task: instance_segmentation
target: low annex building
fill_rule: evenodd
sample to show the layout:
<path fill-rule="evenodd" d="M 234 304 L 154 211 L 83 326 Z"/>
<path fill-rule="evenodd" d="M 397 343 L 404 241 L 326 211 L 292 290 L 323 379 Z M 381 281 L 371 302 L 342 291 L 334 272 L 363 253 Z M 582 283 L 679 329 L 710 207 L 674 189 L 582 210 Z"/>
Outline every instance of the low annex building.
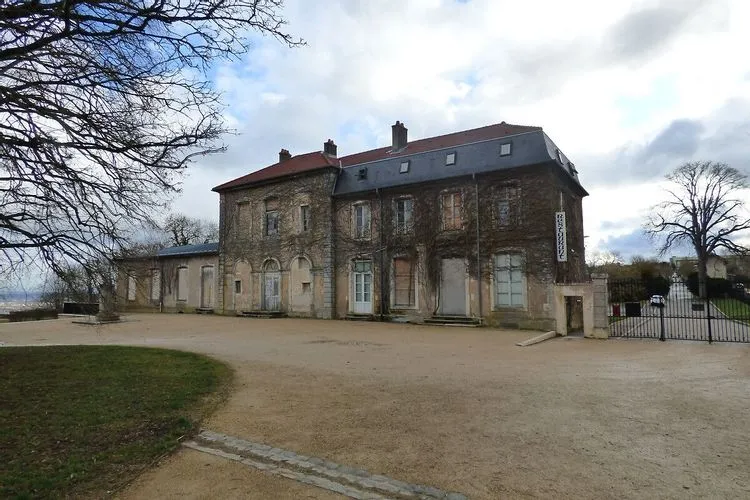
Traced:
<path fill-rule="evenodd" d="M 283 148 L 276 163 L 213 188 L 220 196 L 220 240 L 213 254 L 192 255 L 189 249 L 166 249 L 154 259 L 153 269 L 159 269 L 161 304 L 167 309 L 210 306 L 216 313 L 251 314 L 263 311 L 319 318 L 373 317 L 421 321 L 436 317 L 465 318 L 497 325 L 555 329 L 555 285 L 585 282 L 582 198 L 588 194 L 579 182 L 577 169 L 541 128 L 503 123 L 409 142 L 407 128 L 398 120 L 392 127 L 391 145 L 339 158 L 335 142 L 328 140 L 319 151 L 294 156 Z M 179 272 L 190 276 L 187 294 L 179 295 Z M 148 287 L 135 279 L 135 305 Z M 210 301 L 203 299 L 209 277 L 214 280 Z M 155 304 L 155 284 L 147 296 Z M 176 265 L 189 271 L 170 271 Z"/>

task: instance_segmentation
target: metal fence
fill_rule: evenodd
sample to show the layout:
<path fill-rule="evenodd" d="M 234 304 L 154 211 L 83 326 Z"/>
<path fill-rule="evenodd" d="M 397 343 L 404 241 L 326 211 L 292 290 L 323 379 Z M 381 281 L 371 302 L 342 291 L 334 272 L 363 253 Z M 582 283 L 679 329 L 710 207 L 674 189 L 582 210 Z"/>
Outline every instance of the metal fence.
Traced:
<path fill-rule="evenodd" d="M 691 340 L 713 342 L 750 342 L 750 295 L 744 286 L 723 284 L 720 288 L 712 282 L 702 287 L 698 283 L 673 277 L 672 279 L 658 278 L 651 280 L 627 279 L 610 279 L 608 283 L 610 336 L 619 337 Z"/>

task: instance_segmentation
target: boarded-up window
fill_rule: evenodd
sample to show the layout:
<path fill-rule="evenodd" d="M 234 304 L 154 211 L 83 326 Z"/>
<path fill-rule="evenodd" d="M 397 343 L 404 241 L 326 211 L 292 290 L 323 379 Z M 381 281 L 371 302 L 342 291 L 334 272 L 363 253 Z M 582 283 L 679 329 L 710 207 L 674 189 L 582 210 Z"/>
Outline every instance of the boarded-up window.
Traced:
<path fill-rule="evenodd" d="M 136 299 L 136 287 L 137 285 L 135 277 L 131 276 L 128 277 L 128 282 L 127 297 L 129 301 L 135 301 Z"/>
<path fill-rule="evenodd" d="M 177 301 L 187 301 L 189 285 L 188 280 L 188 267 L 179 267 L 177 274 Z"/>
<path fill-rule="evenodd" d="M 161 274 L 159 269 L 151 269 L 151 301 L 159 301 L 161 294 Z"/>
<path fill-rule="evenodd" d="M 494 274 L 496 303 L 497 306 L 506 307 L 525 307 L 526 303 L 526 279 L 522 254 L 500 254 L 495 256 L 495 270 Z"/>
<path fill-rule="evenodd" d="M 453 192 L 454 193 L 444 193 L 441 198 L 442 216 L 443 230 L 456 230 L 461 229 L 463 225 L 462 210 L 462 201 L 461 194 Z"/>
<path fill-rule="evenodd" d="M 394 258 L 394 276 L 395 280 L 394 287 L 395 291 L 394 300 L 394 305 L 404 307 L 413 307 L 415 304 L 415 279 L 414 266 L 410 258 Z"/>

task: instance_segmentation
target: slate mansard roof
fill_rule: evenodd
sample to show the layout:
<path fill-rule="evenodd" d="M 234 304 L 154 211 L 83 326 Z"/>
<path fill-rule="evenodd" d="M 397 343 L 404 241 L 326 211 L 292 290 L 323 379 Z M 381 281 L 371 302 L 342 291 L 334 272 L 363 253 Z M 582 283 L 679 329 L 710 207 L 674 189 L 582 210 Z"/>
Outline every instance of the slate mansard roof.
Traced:
<path fill-rule="evenodd" d="M 332 167 L 341 167 L 333 195 L 346 195 L 380 189 L 533 165 L 546 164 L 556 165 L 564 176 L 568 177 L 582 196 L 588 194 L 580 184 L 575 167 L 540 128 L 503 123 L 407 142 L 406 147 L 394 152 L 390 146 L 375 149 L 338 158 L 319 152 L 303 154 L 217 186 L 213 190 L 218 192 L 247 186 L 300 173 Z M 455 153 L 455 165 L 445 165 L 447 153 Z M 500 149 L 503 144 L 510 144 L 511 154 L 501 156 Z M 409 161 L 408 172 L 401 173 L 401 166 L 404 161 Z"/>

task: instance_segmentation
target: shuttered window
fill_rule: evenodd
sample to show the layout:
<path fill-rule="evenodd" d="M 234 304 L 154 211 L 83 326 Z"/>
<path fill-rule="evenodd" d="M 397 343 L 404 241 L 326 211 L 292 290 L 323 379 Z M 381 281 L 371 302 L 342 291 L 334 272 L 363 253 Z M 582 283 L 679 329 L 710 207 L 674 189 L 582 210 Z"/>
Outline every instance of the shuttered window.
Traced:
<path fill-rule="evenodd" d="M 189 285 L 188 280 L 188 267 L 179 267 L 177 274 L 177 301 L 187 301 Z"/>
<path fill-rule="evenodd" d="M 398 307 L 413 307 L 415 304 L 415 278 L 414 267 L 410 258 L 394 258 L 394 277 L 395 281 L 394 286 L 395 290 L 394 305 Z"/>
<path fill-rule="evenodd" d="M 462 202 L 461 193 L 446 193 L 441 196 L 442 216 L 442 224 L 444 230 L 456 230 L 461 229 L 463 225 L 462 212 Z"/>

